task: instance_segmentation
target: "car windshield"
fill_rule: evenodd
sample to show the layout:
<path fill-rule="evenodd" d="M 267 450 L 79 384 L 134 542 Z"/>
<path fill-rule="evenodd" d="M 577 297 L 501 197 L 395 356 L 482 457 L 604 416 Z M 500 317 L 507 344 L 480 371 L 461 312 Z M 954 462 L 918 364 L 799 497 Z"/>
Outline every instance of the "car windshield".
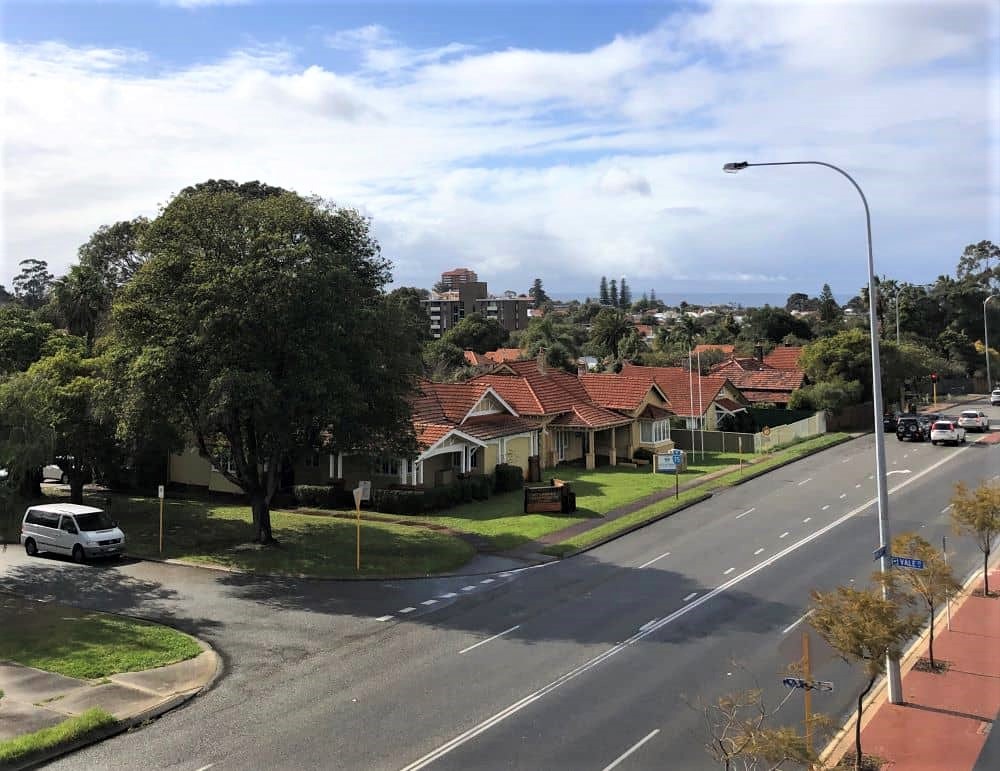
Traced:
<path fill-rule="evenodd" d="M 961 417 L 966 418 L 978 418 L 978 413 L 974 411 L 965 411 L 961 413 Z"/>
<path fill-rule="evenodd" d="M 105 530 L 113 528 L 114 524 L 104 511 L 76 515 L 75 518 L 78 526 L 81 531 L 90 531 Z"/>

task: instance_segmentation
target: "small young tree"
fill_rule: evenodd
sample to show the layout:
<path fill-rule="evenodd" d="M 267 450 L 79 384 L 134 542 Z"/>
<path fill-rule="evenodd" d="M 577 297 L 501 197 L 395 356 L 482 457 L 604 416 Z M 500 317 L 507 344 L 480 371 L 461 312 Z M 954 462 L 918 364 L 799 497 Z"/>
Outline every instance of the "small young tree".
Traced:
<path fill-rule="evenodd" d="M 988 564 L 992 543 L 1000 532 L 1000 484 L 983 481 L 975 490 L 970 490 L 963 481 L 956 484 L 950 510 L 953 528 L 957 534 L 972 535 L 983 555 L 984 596 L 990 596 L 988 577 Z"/>
<path fill-rule="evenodd" d="M 938 605 L 947 601 L 961 590 L 961 585 L 955 578 L 951 567 L 946 560 L 944 554 L 919 535 L 914 533 L 903 533 L 892 539 L 892 554 L 910 556 L 924 561 L 924 568 L 920 570 L 894 566 L 888 573 L 875 573 L 875 579 L 886 583 L 892 592 L 904 594 L 908 600 L 922 603 L 926 608 L 930 617 L 929 649 L 928 653 L 931 672 L 936 670 L 933 651 L 935 611 Z"/>
<path fill-rule="evenodd" d="M 903 614 L 898 603 L 883 598 L 873 588 L 857 589 L 841 586 L 831 592 L 811 592 L 814 608 L 807 621 L 844 661 L 861 663 L 868 678 L 867 686 L 857 696 L 854 768 L 858 771 L 862 769 L 861 720 L 864 698 L 880 675 L 884 673 L 887 656 L 897 660 L 901 655 L 903 646 L 919 629 L 923 619 L 917 614 Z"/>

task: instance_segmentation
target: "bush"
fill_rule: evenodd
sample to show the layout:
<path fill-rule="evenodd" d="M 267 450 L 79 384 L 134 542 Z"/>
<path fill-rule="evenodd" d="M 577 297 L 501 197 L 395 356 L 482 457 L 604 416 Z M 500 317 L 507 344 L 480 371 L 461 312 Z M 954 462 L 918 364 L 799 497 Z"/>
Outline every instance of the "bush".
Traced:
<path fill-rule="evenodd" d="M 426 491 L 416 490 L 382 489 L 373 491 L 373 507 L 379 512 L 391 514 L 417 514 L 424 510 L 426 498 Z"/>
<path fill-rule="evenodd" d="M 640 447 L 641 448 L 637 448 L 633 454 L 634 459 L 650 461 L 650 463 L 653 459 L 653 453 L 649 449 Z"/>
<path fill-rule="evenodd" d="M 497 464 L 495 472 L 495 491 L 500 493 L 523 488 L 524 479 L 523 470 L 518 466 L 507 464 Z"/>
<path fill-rule="evenodd" d="M 301 506 L 332 509 L 342 507 L 343 501 L 343 489 L 335 486 L 309 485 L 294 485 L 293 492 L 295 502 Z M 353 507 L 353 498 L 348 506 Z"/>

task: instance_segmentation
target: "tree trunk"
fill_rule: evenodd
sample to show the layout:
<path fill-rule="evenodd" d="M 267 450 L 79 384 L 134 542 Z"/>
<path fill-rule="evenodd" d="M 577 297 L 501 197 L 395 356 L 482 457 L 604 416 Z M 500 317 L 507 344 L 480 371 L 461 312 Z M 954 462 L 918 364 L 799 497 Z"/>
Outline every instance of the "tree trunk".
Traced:
<path fill-rule="evenodd" d="M 869 681 L 867 686 L 859 695 L 857 701 L 857 714 L 855 732 L 855 771 L 861 771 L 862 767 L 861 721 L 863 706 L 863 700 L 874 684 L 876 678 L 872 677 Z"/>
<path fill-rule="evenodd" d="M 934 635 L 934 606 L 930 606 L 930 619 L 929 642 L 929 658 L 931 671 L 933 672 L 935 668 L 933 649 Z"/>
<path fill-rule="evenodd" d="M 990 593 L 989 591 L 988 574 L 988 562 L 990 551 L 988 548 L 984 550 L 984 561 L 983 565 L 984 569 L 984 596 L 988 597 Z"/>
<path fill-rule="evenodd" d="M 251 496 L 251 503 L 255 536 L 254 541 L 261 544 L 272 544 L 274 540 L 272 536 L 269 505 L 266 496 L 262 493 Z"/>
<path fill-rule="evenodd" d="M 25 472 L 20 478 L 18 485 L 18 491 L 21 496 L 30 500 L 35 500 L 42 497 L 41 484 L 42 476 L 41 469 Z"/>
<path fill-rule="evenodd" d="M 70 502 L 74 504 L 82 504 L 83 502 L 84 477 L 80 474 L 73 474 L 69 481 L 70 481 Z"/>

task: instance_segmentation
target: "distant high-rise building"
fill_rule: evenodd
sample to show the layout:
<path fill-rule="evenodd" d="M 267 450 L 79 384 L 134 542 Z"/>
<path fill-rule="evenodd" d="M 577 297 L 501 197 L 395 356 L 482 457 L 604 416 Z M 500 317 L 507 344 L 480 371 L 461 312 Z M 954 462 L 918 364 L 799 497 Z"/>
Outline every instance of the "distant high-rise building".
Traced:
<path fill-rule="evenodd" d="M 443 272 L 441 275 L 441 283 L 447 289 L 457 288 L 461 284 L 473 283 L 478 281 L 477 273 L 467 268 L 462 267 Z"/>
<path fill-rule="evenodd" d="M 524 329 L 530 321 L 529 311 L 533 304 L 533 298 L 507 291 L 504 297 L 494 297 L 487 292 L 487 283 L 477 281 L 477 273 L 465 268 L 458 268 L 441 274 L 441 279 L 446 288 L 443 292 L 432 292 L 429 299 L 421 301 L 430 317 L 430 326 L 433 337 L 438 338 L 468 315 L 476 311 L 487 318 L 496 320 L 508 331 Z"/>

